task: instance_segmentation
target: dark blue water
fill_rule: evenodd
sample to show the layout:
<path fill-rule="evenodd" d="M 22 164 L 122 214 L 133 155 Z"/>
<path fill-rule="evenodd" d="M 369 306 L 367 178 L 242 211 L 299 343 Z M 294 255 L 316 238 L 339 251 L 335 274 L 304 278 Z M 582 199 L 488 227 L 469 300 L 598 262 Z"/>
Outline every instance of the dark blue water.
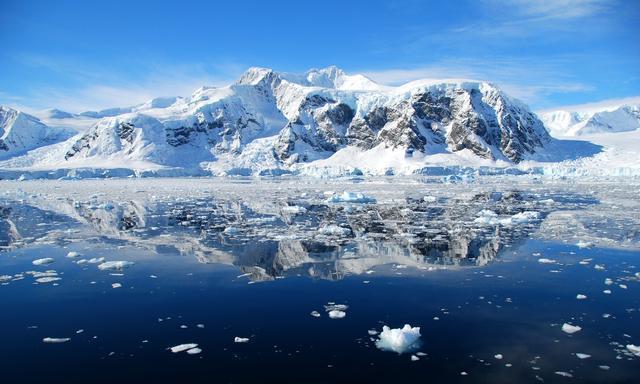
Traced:
<path fill-rule="evenodd" d="M 638 253 L 604 249 L 579 249 L 574 246 L 530 240 L 488 266 L 435 271 L 383 268 L 379 272 L 333 281 L 296 277 L 252 284 L 234 267 L 198 263 L 194 259 L 169 253 L 149 258 L 145 251 L 113 247 L 95 252 L 137 262 L 121 276 L 114 276 L 93 266 L 79 267 L 64 257 L 69 250 L 78 250 L 84 255 L 96 245 L 81 243 L 62 248 L 43 245 L 2 254 L 2 270 L 6 275 L 36 268 L 29 261 L 42 256 L 54 257 L 57 261 L 47 267 L 63 272 L 59 285 L 34 285 L 30 277 L 0 287 L 2 319 L 1 369 L 5 382 L 155 382 L 535 382 L 537 377 L 547 382 L 564 382 L 569 379 L 555 374 L 556 370 L 571 373 L 575 382 L 637 382 L 640 371 L 639 359 L 619 353 L 611 342 L 638 343 L 640 324 L 639 282 L 631 277 L 636 268 Z M 366 331 L 388 325 L 399 327 L 406 323 L 421 327 L 424 354 L 419 361 L 412 362 L 408 356 L 377 350 Z M 322 308 L 328 301 L 349 305 L 345 319 L 328 319 Z M 188 342 L 197 343 L 203 351 L 200 355 L 173 354 L 166 348 Z M 584 330 L 570 336 L 559 329 L 564 322 L 579 324 Z M 531 255 L 538 252 L 564 265 L 542 265 Z M 71 337 L 71 341 L 61 344 L 42 344 L 43 337 Z M 628 289 L 604 285 L 605 276 L 626 284 Z M 247 344 L 233 343 L 235 336 L 251 338 Z M 592 268 L 596 263 L 606 264 L 606 272 Z M 313 309 L 323 313 L 319 319 L 308 315 Z M 580 360 L 575 352 L 590 354 L 591 358 Z M 576 301 L 576 293 L 584 293 L 589 299 Z M 588 265 L 577 264 L 583 258 L 594 258 Z M 123 288 L 111 288 L 113 282 L 121 283 Z M 613 291 L 608 295 L 601 292 L 608 287 Z M 503 354 L 503 360 L 494 359 L 495 354 Z"/>

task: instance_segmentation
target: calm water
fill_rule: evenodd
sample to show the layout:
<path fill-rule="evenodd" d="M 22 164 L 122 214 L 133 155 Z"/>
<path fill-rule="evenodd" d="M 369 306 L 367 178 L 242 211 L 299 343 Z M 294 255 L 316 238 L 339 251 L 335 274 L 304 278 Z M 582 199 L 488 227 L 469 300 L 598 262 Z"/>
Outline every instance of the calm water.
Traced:
<path fill-rule="evenodd" d="M 640 212 L 637 205 L 637 185 L 613 182 L 583 183 L 515 178 L 477 180 L 472 183 L 446 184 L 437 179 L 390 179 L 370 180 L 123 180 L 2 183 L 0 235 L 1 322 L 0 369 L 4 382 L 252 382 L 328 383 L 333 382 L 605 382 L 636 383 L 640 377 L 640 360 L 627 345 L 640 345 Z M 422 345 L 417 351 L 400 354 L 381 350 L 374 344 L 383 325 L 398 329 L 407 323 L 420 328 Z M 345 318 L 331 319 L 324 307 L 330 303 L 347 305 Z M 168 348 L 185 343 L 198 343 L 200 354 L 172 353 Z M 362 192 L 369 201 L 339 202 L 342 191 Z M 134 264 L 118 269 L 99 269 L 106 261 L 128 261 Z M 571 335 L 562 331 L 564 322 L 583 329 Z M 43 343 L 46 337 L 71 339 L 62 343 Z M 34 265 L 33 260 L 51 258 L 50 263 Z M 235 336 L 250 339 L 245 343 L 234 343 Z"/>

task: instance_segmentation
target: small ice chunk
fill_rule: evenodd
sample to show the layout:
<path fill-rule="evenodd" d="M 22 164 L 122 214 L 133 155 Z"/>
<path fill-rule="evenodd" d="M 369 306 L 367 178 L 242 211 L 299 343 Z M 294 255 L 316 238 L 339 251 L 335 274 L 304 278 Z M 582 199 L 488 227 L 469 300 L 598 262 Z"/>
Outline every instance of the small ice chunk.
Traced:
<path fill-rule="evenodd" d="M 71 340 L 70 338 L 58 338 L 46 337 L 41 340 L 45 343 L 63 343 L 67 342 Z"/>
<path fill-rule="evenodd" d="M 133 262 L 127 261 L 110 261 L 99 264 L 98 267 L 101 270 L 114 270 L 119 271 L 130 266 L 134 264 Z"/>
<path fill-rule="evenodd" d="M 368 330 L 368 334 L 372 336 L 374 336 L 378 334 L 378 331 L 373 329 L 369 329 L 371 330 Z"/>
<path fill-rule="evenodd" d="M 591 357 L 591 355 L 582 353 L 575 353 L 576 357 L 578 357 L 580 359 L 587 359 Z"/>
<path fill-rule="evenodd" d="M 111 284 L 112 286 L 112 288 L 117 289 L 115 288 L 120 288 L 122 287 L 121 283 L 115 283 Z"/>
<path fill-rule="evenodd" d="M 570 373 L 562 371 L 556 371 L 554 373 L 560 376 L 571 378 L 574 376 Z"/>
<path fill-rule="evenodd" d="M 640 356 L 640 346 L 638 346 L 631 344 L 629 344 L 625 346 L 628 350 L 636 356 Z"/>
<path fill-rule="evenodd" d="M 186 353 L 191 355 L 200 354 L 202 351 L 202 349 L 195 347 L 197 348 L 192 348 L 187 350 Z"/>
<path fill-rule="evenodd" d="M 175 346 L 170 348 L 171 352 L 176 353 L 177 353 L 189 350 L 197 347 L 199 345 L 195 343 L 186 343 L 184 344 L 177 345 Z"/>
<path fill-rule="evenodd" d="M 420 359 L 419 357 L 415 355 L 411 355 L 411 361 L 419 361 Z"/>
<path fill-rule="evenodd" d="M 611 285 L 613 284 L 613 280 L 610 278 L 606 278 L 604 282 L 605 285 Z"/>
<path fill-rule="evenodd" d="M 103 262 L 104 262 L 105 258 L 104 257 L 100 257 L 98 258 L 92 258 L 86 261 L 89 263 L 94 264 L 99 264 Z"/>
<path fill-rule="evenodd" d="M 611 294 L 612 292 L 611 290 L 607 289 L 602 291 L 604 292 L 602 293 L 607 294 Z"/>
<path fill-rule="evenodd" d="M 626 284 L 619 284 L 619 287 L 622 289 L 626 289 L 628 288 Z"/>
<path fill-rule="evenodd" d="M 589 242 L 581 240 L 576 244 L 579 248 L 583 249 L 586 248 L 591 248 L 595 245 L 594 244 L 593 242 Z"/>
<path fill-rule="evenodd" d="M 55 260 L 52 258 L 42 258 L 34 260 L 32 262 L 33 265 L 45 265 L 53 263 Z"/>
<path fill-rule="evenodd" d="M 37 283 L 48 283 L 61 280 L 61 278 L 59 277 L 48 276 L 44 277 L 38 278 L 35 280 Z"/>
<path fill-rule="evenodd" d="M 503 359 L 503 355 L 501 354 L 497 354 L 493 356 L 495 357 L 494 358 L 499 360 Z"/>
<path fill-rule="evenodd" d="M 594 267 L 594 269 L 599 270 L 605 270 L 605 267 L 603 265 L 597 264 Z"/>
<path fill-rule="evenodd" d="M 587 299 L 587 296 L 583 294 L 577 294 L 576 297 L 576 299 L 581 300 Z"/>
<path fill-rule="evenodd" d="M 201 329 L 205 328 L 205 325 L 203 324 L 197 324 L 196 327 Z"/>
<path fill-rule="evenodd" d="M 75 258 L 80 256 L 80 254 L 79 253 L 74 251 L 70 251 L 66 256 L 68 258 Z"/>
<path fill-rule="evenodd" d="M 562 331 L 568 334 L 572 334 L 577 332 L 581 330 L 582 329 L 580 326 L 576 326 L 566 323 L 565 322 L 562 326 Z"/>
<path fill-rule="evenodd" d="M 361 193 L 347 192 L 346 191 L 341 194 L 333 194 L 325 201 L 328 203 L 375 203 L 376 199 L 372 197 L 367 196 Z"/>
<path fill-rule="evenodd" d="M 345 317 L 347 313 L 341 310 L 335 309 L 330 311 L 329 310 L 328 314 L 331 319 L 340 319 Z"/>
<path fill-rule="evenodd" d="M 313 311 L 309 314 L 314 317 L 319 317 L 322 315 L 319 312 L 314 310 L 315 311 Z"/>
<path fill-rule="evenodd" d="M 237 337 L 237 335 L 234 339 L 234 343 L 248 343 L 250 339 L 249 338 Z"/>
<path fill-rule="evenodd" d="M 556 263 L 556 260 L 545 258 L 542 258 L 538 259 L 538 262 L 542 264 L 552 264 Z"/>
<path fill-rule="evenodd" d="M 330 225 L 326 225 L 319 228 L 319 233 L 329 236 L 334 236 L 343 237 L 347 236 L 351 234 L 351 230 L 352 229 L 343 227 L 333 224 L 328 224 Z"/>
<path fill-rule="evenodd" d="M 401 354 L 419 347 L 421 334 L 420 333 L 420 327 L 412 327 L 408 324 L 405 324 L 403 328 L 396 328 L 392 329 L 387 326 L 383 326 L 383 331 L 379 334 L 379 338 L 376 342 L 376 347 L 384 351 L 392 351 Z"/>

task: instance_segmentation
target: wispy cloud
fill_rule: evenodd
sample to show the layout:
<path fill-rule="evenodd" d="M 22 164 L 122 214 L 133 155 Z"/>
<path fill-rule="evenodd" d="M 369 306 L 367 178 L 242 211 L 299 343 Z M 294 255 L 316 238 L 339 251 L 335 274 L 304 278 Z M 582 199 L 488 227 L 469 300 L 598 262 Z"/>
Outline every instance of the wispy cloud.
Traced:
<path fill-rule="evenodd" d="M 95 65 L 83 65 L 64 58 L 59 58 L 31 55 L 18 58 L 25 65 L 41 68 L 65 79 L 71 84 L 64 87 L 47 86 L 35 87 L 25 91 L 21 97 L 12 97 L 6 92 L 0 92 L 0 98 L 6 103 L 19 106 L 30 111 L 53 107 L 72 112 L 95 110 L 113 107 L 135 105 L 156 97 L 167 96 L 185 96 L 190 94 L 196 89 L 204 85 L 211 86 L 221 86 L 229 84 L 244 70 L 244 66 L 229 63 L 210 66 L 196 63 L 167 65 L 161 65 L 150 62 L 131 63 L 132 69 L 128 71 L 120 71 Z M 124 72 L 126 77 L 121 76 Z"/>
<path fill-rule="evenodd" d="M 557 110 L 562 110 L 580 112 L 592 110 L 607 109 L 605 108 L 616 107 L 622 105 L 640 105 L 640 96 L 633 97 L 621 98 L 608 99 L 595 102 L 585 103 L 584 104 L 566 105 L 553 108 L 544 109 L 537 112 L 542 113 Z"/>

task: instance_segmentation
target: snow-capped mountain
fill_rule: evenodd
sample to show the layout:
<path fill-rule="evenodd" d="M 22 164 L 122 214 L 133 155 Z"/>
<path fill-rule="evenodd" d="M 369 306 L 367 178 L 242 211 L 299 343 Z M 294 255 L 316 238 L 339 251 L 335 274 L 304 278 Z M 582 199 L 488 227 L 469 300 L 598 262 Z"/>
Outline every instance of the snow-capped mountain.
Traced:
<path fill-rule="evenodd" d="M 39 150 L 0 166 L 68 168 L 103 166 L 139 168 L 164 167 L 205 170 L 212 173 L 257 173 L 268 169 L 286 171 L 300 168 L 313 161 L 349 157 L 346 153 L 390 153 L 408 160 L 420 161 L 431 155 L 456 154 L 473 161 L 517 163 L 540 151 L 551 139 L 540 120 L 522 103 L 510 97 L 490 83 L 471 81 L 416 81 L 397 87 L 382 86 L 361 75 L 348 75 L 335 66 L 299 74 L 281 73 L 265 68 L 251 68 L 235 83 L 225 87 L 202 87 L 188 97 L 158 98 L 138 106 L 83 113 L 75 117 L 96 119 L 95 124 L 85 132 L 47 150 Z"/>
<path fill-rule="evenodd" d="M 622 105 L 618 106 L 612 106 L 603 108 L 553 111 L 541 113 L 540 116 L 545 125 L 553 136 L 577 136 L 600 133 L 608 133 L 633 131 L 640 129 L 640 105 Z"/>
<path fill-rule="evenodd" d="M 0 158 L 4 159 L 14 156 L 23 154 L 30 150 L 57 142 L 65 139 L 70 136 L 68 131 L 62 130 L 52 129 L 46 125 L 34 116 L 18 111 L 9 107 L 0 105 Z"/>

